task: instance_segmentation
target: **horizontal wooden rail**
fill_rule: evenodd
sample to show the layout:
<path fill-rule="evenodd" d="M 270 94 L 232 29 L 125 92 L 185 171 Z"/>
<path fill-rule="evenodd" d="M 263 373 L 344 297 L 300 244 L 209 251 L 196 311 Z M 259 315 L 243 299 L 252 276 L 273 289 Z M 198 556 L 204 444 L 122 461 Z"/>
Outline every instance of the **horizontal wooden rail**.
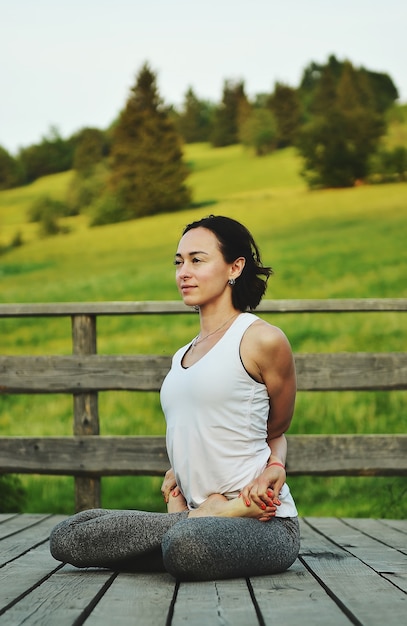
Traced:
<path fill-rule="evenodd" d="M 71 356 L 0 356 L 0 393 L 80 393 L 107 390 L 158 391 L 170 367 L 171 357 L 151 355 L 116 356 L 108 355 L 73 355 Z M 295 358 L 298 381 L 299 391 L 362 390 L 398 390 L 407 389 L 407 352 L 399 353 L 338 353 L 296 354 Z"/>
<path fill-rule="evenodd" d="M 0 318 L 39 317 L 53 317 L 82 315 L 109 316 L 125 315 L 174 314 L 196 313 L 194 309 L 186 306 L 180 301 L 121 301 L 119 302 L 63 303 L 26 303 L 0 304 Z M 375 312 L 392 311 L 407 312 L 407 298 L 366 298 L 358 299 L 350 298 L 348 299 L 292 299 L 266 300 L 262 301 L 255 312 L 273 313 L 340 312 Z"/>
<path fill-rule="evenodd" d="M 106 390 L 158 391 L 170 367 L 171 357 L 148 355 L 116 356 L 106 355 L 73 355 L 71 356 L 33 356 L 29 357 L 7 356 L 0 357 L 0 392 L 5 393 L 79 393 Z"/>
<path fill-rule="evenodd" d="M 59 437 L 34 438 L 14 437 L 0 438 L 1 451 L 0 466 L 0 473 L 32 473 L 56 475 L 94 476 L 143 475 L 163 475 L 169 466 L 164 437 L 112 437 L 89 436 L 85 437 Z M 289 454 L 287 470 L 290 475 L 322 475 L 326 476 L 349 475 L 380 476 L 407 475 L 407 435 L 375 435 L 292 435 L 287 437 Z"/>

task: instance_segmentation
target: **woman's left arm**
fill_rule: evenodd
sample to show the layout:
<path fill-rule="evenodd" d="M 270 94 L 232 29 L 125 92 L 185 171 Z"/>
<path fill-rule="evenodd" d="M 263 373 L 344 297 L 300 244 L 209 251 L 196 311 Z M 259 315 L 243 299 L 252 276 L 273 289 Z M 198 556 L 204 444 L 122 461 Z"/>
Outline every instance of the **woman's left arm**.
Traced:
<path fill-rule="evenodd" d="M 285 466 L 287 450 L 287 442 L 284 434 L 289 428 L 294 411 L 296 392 L 296 378 L 294 360 L 291 347 L 284 333 L 279 329 L 264 322 L 259 322 L 251 326 L 252 333 L 247 334 L 248 341 L 242 344 L 242 357 L 246 367 L 251 375 L 266 385 L 269 397 L 269 413 L 267 425 L 267 441 L 270 448 L 270 455 L 267 466 L 260 476 L 242 490 L 242 495 L 248 506 L 252 500 L 259 506 L 265 505 L 270 506 L 279 504 L 278 496 L 286 479 Z"/>

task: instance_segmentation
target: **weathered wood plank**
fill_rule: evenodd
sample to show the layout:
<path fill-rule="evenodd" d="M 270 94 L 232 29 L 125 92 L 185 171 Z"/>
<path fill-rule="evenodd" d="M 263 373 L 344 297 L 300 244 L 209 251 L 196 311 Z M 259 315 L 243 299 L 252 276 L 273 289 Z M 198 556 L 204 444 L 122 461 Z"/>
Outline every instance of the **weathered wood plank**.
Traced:
<path fill-rule="evenodd" d="M 386 390 L 407 389 L 407 353 L 340 353 L 332 354 L 326 353 L 314 354 L 308 353 L 295 355 L 295 360 L 299 390 L 319 391 L 340 390 Z"/>
<path fill-rule="evenodd" d="M 347 524 L 349 528 L 353 528 L 363 533 L 361 540 L 359 536 L 357 545 L 346 546 L 347 537 L 351 535 L 340 531 L 340 545 L 345 545 L 346 549 L 372 567 L 384 577 L 407 594 L 407 548 L 406 535 L 397 531 L 375 519 L 343 519 L 343 523 Z M 318 529 L 323 528 L 318 520 Z M 407 521 L 403 520 L 405 525 L 407 530 Z M 334 535 L 336 540 L 338 535 Z"/>
<path fill-rule="evenodd" d="M 137 573 L 120 573 L 95 607 L 86 622 L 86 626 L 102 626 L 139 624 L 141 626 L 165 626 L 176 586 L 175 581 L 168 573 L 151 573 L 147 574 Z"/>
<path fill-rule="evenodd" d="M 45 516 L 37 516 L 39 520 L 34 524 L 30 524 L 24 519 L 32 516 L 26 515 L 18 518 L 12 529 L 14 531 L 1 540 L 0 547 L 0 567 L 40 544 L 46 542 L 53 527 L 66 516 L 51 515 Z M 18 527 L 22 525 L 22 530 Z"/>
<path fill-rule="evenodd" d="M 407 475 L 407 435 L 381 435 L 371 434 L 369 435 L 292 435 L 287 437 L 288 443 L 288 454 L 287 469 L 289 475 L 319 475 L 323 476 L 346 475 L 374 476 Z"/>
<path fill-rule="evenodd" d="M 18 514 L 12 513 L 1 513 L 0 516 L 0 524 L 1 524 L 11 518 L 15 517 Z"/>
<path fill-rule="evenodd" d="M 133 356 L 119 356 L 97 355 L 85 356 L 74 355 L 70 356 L 38 356 L 24 357 L 4 356 L 0 357 L 0 393 L 81 393 L 104 390 L 136 390 L 159 391 L 163 379 L 168 372 L 171 361 L 171 357 L 137 355 Z"/>
<path fill-rule="evenodd" d="M 391 520 L 381 519 L 359 518 L 342 518 L 343 522 L 376 539 L 384 544 L 401 552 L 407 556 L 407 520 Z M 394 527 L 399 525 L 399 528 Z M 406 571 L 407 574 L 407 566 Z"/>
<path fill-rule="evenodd" d="M 259 622 L 255 610 L 245 579 L 181 583 L 174 609 L 173 620 L 171 626 L 179 626 L 186 623 L 192 626 L 202 626 L 208 624 L 215 626 L 258 626 Z"/>
<path fill-rule="evenodd" d="M 319 312 L 354 312 L 407 311 L 407 298 L 359 298 L 339 299 L 306 299 L 298 300 L 294 299 L 278 300 L 263 300 L 256 311 L 262 312 L 291 313 Z"/>
<path fill-rule="evenodd" d="M 101 316 L 106 315 L 110 316 L 123 315 L 174 314 L 197 313 L 192 307 L 187 307 L 180 301 L 118 301 L 116 302 L 80 302 L 40 303 L 26 303 L 0 304 L 0 318 L 15 317 L 65 317 L 79 315 L 94 315 Z"/>
<path fill-rule="evenodd" d="M 329 535 L 330 539 L 319 533 L 302 520 L 301 528 L 302 540 L 300 559 L 325 588 L 338 605 L 357 623 L 381 626 L 384 622 L 388 626 L 398 626 L 405 618 L 405 595 L 370 567 L 351 554 L 337 545 L 333 527 Z M 327 530 L 331 519 L 333 526 L 335 520 L 326 517 Z"/>
<path fill-rule="evenodd" d="M 4 523 L 0 527 L 0 540 L 4 540 L 5 538 L 16 534 L 28 528 L 29 529 L 37 525 L 50 517 L 50 514 L 26 514 L 23 516 L 19 515 L 11 516 L 8 520 L 4 520 Z"/>
<path fill-rule="evenodd" d="M 115 437 L 57 437 L 37 438 L 13 437 L 0 438 L 0 473 L 33 473 L 57 475 L 104 475 L 108 476 L 131 475 L 163 475 L 169 466 L 164 437 L 133 437 L 129 436 Z M 407 435 L 292 435 L 287 437 L 289 453 L 287 465 L 288 475 L 359 475 L 378 476 L 407 475 Z"/>
<path fill-rule="evenodd" d="M 73 434 L 77 436 L 99 435 L 100 431 L 98 404 L 98 394 L 94 392 L 73 394 L 74 415 Z M 96 319 L 95 315 L 75 315 L 72 320 L 72 338 L 74 355 L 94 355 L 97 351 L 97 340 Z M 75 510 L 80 511 L 101 506 L 101 484 L 99 478 L 85 477 L 75 477 Z"/>
<path fill-rule="evenodd" d="M 170 367 L 172 357 L 155 355 L 114 356 L 110 355 L 74 355 L 70 356 L 0 356 L 0 393 L 71 393 L 75 394 L 109 390 L 158 391 Z M 360 390 L 388 390 L 407 389 L 407 353 L 362 353 L 312 354 L 295 354 L 299 391 Z"/>
<path fill-rule="evenodd" d="M 86 315 L 119 315 L 195 313 L 194 309 L 186 306 L 180 301 L 121 301 L 117 302 L 29 303 L 0 304 L 0 317 L 36 317 Z M 296 299 L 264 300 L 255 311 L 262 312 L 299 312 L 352 312 L 359 311 L 363 312 L 386 311 L 407 311 L 407 298 L 358 298 L 353 299 Z"/>
<path fill-rule="evenodd" d="M 406 520 L 394 519 L 381 519 L 381 523 L 386 526 L 388 526 L 407 536 L 407 535 Z M 407 537 L 406 538 L 406 546 L 407 544 Z"/>
<path fill-rule="evenodd" d="M 354 525 L 350 522 L 346 523 L 340 520 L 336 520 L 320 518 L 307 518 L 307 522 L 315 529 L 319 532 L 324 534 L 327 538 L 333 537 L 335 541 L 348 552 L 353 555 L 381 575 L 388 579 L 397 578 L 399 587 L 407 593 L 407 556 L 400 551 L 384 543 L 378 538 L 367 535 L 368 524 L 359 523 Z"/>
<path fill-rule="evenodd" d="M 164 437 L 110 437 L 88 436 L 87 437 L 39 438 L 32 439 L 21 437 L 0 439 L 0 473 L 38 473 L 42 474 L 91 476 L 100 474 L 105 475 L 163 475 L 169 466 Z"/>
<path fill-rule="evenodd" d="M 298 559 L 288 571 L 278 575 L 255 577 L 250 580 L 260 610 L 266 625 L 279 624 L 286 626 L 328 626 L 341 626 L 350 625 L 350 621 L 317 581 Z"/>
<path fill-rule="evenodd" d="M 107 437 L 89 436 L 87 437 L 46 437 L 42 438 L 10 437 L 0 438 L 0 473 L 15 473 L 20 474 L 31 473 L 75 476 L 94 476 L 99 475 L 110 476 L 163 475 L 169 466 L 164 437 Z M 407 435 L 291 435 L 287 437 L 289 452 L 287 470 L 289 475 L 362 476 L 407 476 Z"/>
<path fill-rule="evenodd" d="M 11 561 L 0 568 L 0 616 L 17 601 L 18 601 L 32 589 L 36 587 L 61 566 L 52 557 L 49 551 L 48 543 L 39 546 L 22 555 L 19 559 Z"/>
<path fill-rule="evenodd" d="M 117 575 L 107 570 L 79 570 L 70 566 L 66 566 L 57 571 L 49 578 L 43 581 L 4 614 L 4 619 L 8 626 L 22 626 L 28 624 L 32 626 L 72 626 L 84 617 L 92 609 L 94 604 Z M 115 619 L 111 621 L 101 621 L 100 624 L 120 624 L 120 613 L 116 613 Z"/>

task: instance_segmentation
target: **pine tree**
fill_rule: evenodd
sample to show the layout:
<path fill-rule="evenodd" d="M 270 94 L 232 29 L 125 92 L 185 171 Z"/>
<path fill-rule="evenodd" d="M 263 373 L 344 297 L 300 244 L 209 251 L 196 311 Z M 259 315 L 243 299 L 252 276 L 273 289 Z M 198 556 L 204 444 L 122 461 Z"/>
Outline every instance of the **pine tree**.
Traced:
<path fill-rule="evenodd" d="M 385 129 L 384 119 L 376 110 L 369 82 L 361 71 L 354 68 L 351 63 L 346 62 L 342 65 L 339 81 L 330 64 L 325 67 L 316 86 L 314 99 L 310 108 L 314 117 L 301 130 L 298 145 L 304 159 L 304 175 L 310 186 L 337 187 L 346 187 L 354 185 L 357 180 L 364 179 L 368 172 L 369 157 L 376 150 L 379 140 Z"/>
<path fill-rule="evenodd" d="M 276 82 L 274 91 L 269 100 L 269 106 L 274 115 L 277 125 L 277 134 L 276 141 L 279 148 L 294 144 L 300 126 L 301 118 L 301 108 L 297 90 L 283 84 Z"/>
<path fill-rule="evenodd" d="M 249 116 L 251 111 L 250 105 L 245 93 L 243 82 L 234 83 L 230 81 L 225 81 L 223 91 L 222 103 L 215 112 L 214 122 L 211 140 L 213 146 L 218 147 L 226 146 L 239 143 L 239 131 L 241 126 Z"/>
<path fill-rule="evenodd" d="M 23 182 L 23 176 L 22 169 L 18 161 L 4 148 L 0 145 L 0 190 L 7 189 L 17 186 Z"/>
<path fill-rule="evenodd" d="M 263 156 L 275 150 L 277 143 L 277 124 L 273 113 L 267 108 L 255 107 L 249 116 L 242 124 L 240 130 L 240 139 L 242 144 L 247 147 L 254 148 L 256 156 Z"/>
<path fill-rule="evenodd" d="M 73 169 L 84 176 L 90 175 L 97 164 L 101 162 L 108 154 L 108 142 L 104 132 L 96 128 L 83 128 L 75 137 L 75 148 L 73 162 Z"/>
<path fill-rule="evenodd" d="M 183 160 L 180 138 L 171 119 L 160 98 L 156 83 L 156 77 L 146 63 L 139 72 L 136 83 L 113 131 L 111 169 L 109 185 L 116 204 L 116 218 L 127 219 L 180 209 L 190 203 L 190 192 L 185 183 L 188 172 Z"/>
<path fill-rule="evenodd" d="M 199 100 L 191 87 L 186 92 L 182 109 L 179 116 L 178 125 L 180 132 L 186 143 L 200 142 L 204 142 L 208 141 L 210 136 L 213 112 L 213 105 L 205 101 Z"/>

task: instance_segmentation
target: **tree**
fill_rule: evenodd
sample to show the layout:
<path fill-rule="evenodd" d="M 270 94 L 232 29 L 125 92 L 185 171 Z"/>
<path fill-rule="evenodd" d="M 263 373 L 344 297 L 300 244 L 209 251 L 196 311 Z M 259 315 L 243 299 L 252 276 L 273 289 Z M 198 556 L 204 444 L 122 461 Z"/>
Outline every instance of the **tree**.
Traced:
<path fill-rule="evenodd" d="M 400 182 L 407 181 L 407 149 L 404 145 L 399 145 L 390 150 L 382 148 L 370 159 L 369 174 L 369 182 L 377 183 L 396 182 Z"/>
<path fill-rule="evenodd" d="M 156 77 L 146 63 L 139 72 L 136 83 L 113 131 L 111 155 L 111 167 L 109 179 L 109 193 L 111 201 L 101 203 L 101 211 L 105 206 L 115 207 L 116 220 L 132 219 L 141 216 L 176 210 L 190 204 L 190 192 L 185 183 L 188 171 L 183 161 L 180 138 L 170 116 L 162 103 L 156 84 Z"/>
<path fill-rule="evenodd" d="M 240 127 L 250 114 L 251 108 L 244 89 L 244 82 L 235 83 L 231 81 L 225 81 L 223 91 L 223 95 L 221 104 L 215 111 L 211 142 L 214 147 L 219 147 L 231 145 L 239 143 L 239 133 Z"/>
<path fill-rule="evenodd" d="M 316 99 L 316 92 L 320 87 L 321 80 L 326 80 L 327 75 L 332 83 L 332 88 L 335 89 L 336 82 L 339 78 L 341 70 L 341 63 L 332 54 L 325 65 L 317 63 L 313 61 L 304 69 L 301 81 L 298 89 L 298 93 L 301 104 L 303 117 L 306 124 L 309 121 L 315 111 L 312 110 Z"/>
<path fill-rule="evenodd" d="M 310 186 L 337 187 L 353 186 L 357 180 L 364 179 L 368 173 L 370 155 L 377 149 L 378 142 L 385 129 L 384 117 L 379 115 L 372 103 L 374 98 L 368 81 L 349 62 L 343 64 L 339 82 L 329 66 L 325 67 L 320 78 L 312 105 L 313 118 L 302 129 L 298 143 L 300 151 L 304 158 L 304 175 Z"/>
<path fill-rule="evenodd" d="M 22 174 L 20 166 L 17 160 L 4 148 L 0 145 L 0 190 L 7 189 L 17 186 L 22 183 Z"/>
<path fill-rule="evenodd" d="M 330 55 L 326 64 L 319 64 L 313 61 L 304 69 L 298 92 L 306 121 L 308 121 L 312 112 L 312 108 L 320 82 L 328 70 L 335 87 L 339 84 L 345 65 L 349 61 L 340 61 L 334 55 Z M 388 74 L 371 71 L 362 67 L 355 70 L 364 82 L 367 79 L 372 97 L 372 105 L 378 113 L 383 113 L 390 108 L 398 97 L 398 91 Z"/>
<path fill-rule="evenodd" d="M 25 176 L 25 182 L 32 182 L 42 176 L 69 170 L 72 168 L 74 149 L 74 141 L 72 138 L 65 140 L 61 137 L 56 127 L 51 127 L 48 135 L 43 138 L 40 144 L 32 145 L 21 150 L 18 157 L 22 165 Z"/>
<path fill-rule="evenodd" d="M 294 144 L 300 126 L 301 118 L 301 106 L 297 90 L 281 83 L 276 82 L 273 94 L 270 96 L 268 104 L 275 117 L 277 128 L 277 134 L 276 139 L 278 148 L 282 148 Z"/>
<path fill-rule="evenodd" d="M 96 128 L 85 128 L 75 135 L 75 147 L 73 159 L 73 167 L 76 172 L 84 176 L 90 175 L 95 166 L 106 158 L 109 152 L 109 147 L 106 135 L 103 131 Z"/>
<path fill-rule="evenodd" d="M 269 109 L 263 108 L 255 108 L 250 115 L 241 126 L 240 133 L 240 139 L 243 145 L 254 148 L 257 156 L 262 156 L 273 151 L 276 147 L 277 133 L 277 126 L 275 118 L 273 114 Z"/>
<path fill-rule="evenodd" d="M 96 128 L 85 128 L 75 135 L 75 149 L 73 161 L 74 176 L 72 178 L 67 189 L 66 200 L 68 206 L 72 214 L 78 214 L 93 204 L 102 194 L 106 188 L 107 174 L 107 158 L 110 147 L 107 133 Z"/>
<path fill-rule="evenodd" d="M 186 93 L 182 109 L 178 118 L 178 128 L 184 140 L 188 143 L 209 141 L 212 125 L 213 111 L 214 107 L 210 102 L 199 100 L 190 86 Z"/>
<path fill-rule="evenodd" d="M 107 187 L 108 175 L 109 173 L 107 163 L 104 161 L 95 164 L 91 170 L 86 170 L 86 174 L 76 171 L 68 186 L 66 196 L 66 203 L 69 209 L 71 215 L 76 215 L 93 206 L 96 201 L 103 195 Z"/>
<path fill-rule="evenodd" d="M 361 68 L 361 73 L 366 75 L 371 90 L 373 95 L 374 104 L 376 109 L 379 113 L 384 113 L 392 106 L 399 96 L 398 91 L 392 80 L 388 74 L 375 72 Z"/>

